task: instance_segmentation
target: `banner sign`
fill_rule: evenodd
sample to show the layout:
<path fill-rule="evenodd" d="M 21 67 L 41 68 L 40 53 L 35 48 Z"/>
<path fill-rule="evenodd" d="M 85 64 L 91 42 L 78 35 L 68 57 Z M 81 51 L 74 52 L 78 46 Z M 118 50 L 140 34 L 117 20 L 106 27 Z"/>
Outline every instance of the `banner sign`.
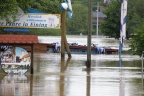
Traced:
<path fill-rule="evenodd" d="M 5 20 L 0 20 L 0 27 L 12 27 L 27 28 L 55 28 L 59 29 L 60 27 L 60 19 L 61 21 L 60 16 L 60 14 L 41 14 L 37 13 L 39 14 L 33 13 L 29 13 L 27 14 L 20 14 L 16 16 L 16 21 L 12 22 L 10 22 L 10 23 Z"/>
<path fill-rule="evenodd" d="M 24 49 L 20 47 L 5 46 L 1 47 L 4 49 L 1 53 L 1 64 L 2 68 L 5 72 L 9 74 L 10 73 L 14 73 L 23 74 L 29 69 L 31 61 L 31 57 L 29 53 Z"/>

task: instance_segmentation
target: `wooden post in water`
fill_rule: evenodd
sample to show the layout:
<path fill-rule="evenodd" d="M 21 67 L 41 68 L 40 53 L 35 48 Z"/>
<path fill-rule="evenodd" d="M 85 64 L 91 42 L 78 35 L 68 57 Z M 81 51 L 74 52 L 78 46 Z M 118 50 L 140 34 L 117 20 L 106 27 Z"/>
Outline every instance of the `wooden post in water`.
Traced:
<path fill-rule="evenodd" d="M 30 69 L 30 73 L 33 74 L 34 72 L 33 63 L 33 59 L 34 55 L 33 57 L 34 53 L 34 44 L 32 44 L 31 47 L 31 62 Z"/>
<path fill-rule="evenodd" d="M 65 47 L 68 54 L 68 57 L 71 58 L 71 55 L 68 43 L 65 35 Z"/>
<path fill-rule="evenodd" d="M 66 11 L 64 10 L 62 10 L 62 22 L 61 35 L 61 57 L 65 57 L 65 43 L 64 45 L 65 40 L 65 36 L 66 32 L 65 33 L 66 25 L 65 26 L 66 18 Z"/>
<path fill-rule="evenodd" d="M 30 78 L 30 95 L 28 96 L 32 96 L 33 94 L 33 75 L 31 75 Z"/>
<path fill-rule="evenodd" d="M 62 22 L 61 35 L 61 57 L 65 57 L 65 47 L 67 51 L 69 57 L 71 57 L 70 49 L 69 48 L 66 37 L 66 10 L 62 10 Z"/>
<path fill-rule="evenodd" d="M 91 14 L 92 12 L 91 13 L 92 9 L 91 3 L 92 5 L 91 0 L 89 0 L 88 3 L 88 30 L 87 43 L 87 60 L 86 64 L 87 68 L 91 68 L 91 32 L 92 25 L 91 22 L 92 24 L 91 20 L 92 22 L 91 18 L 92 18 Z"/>

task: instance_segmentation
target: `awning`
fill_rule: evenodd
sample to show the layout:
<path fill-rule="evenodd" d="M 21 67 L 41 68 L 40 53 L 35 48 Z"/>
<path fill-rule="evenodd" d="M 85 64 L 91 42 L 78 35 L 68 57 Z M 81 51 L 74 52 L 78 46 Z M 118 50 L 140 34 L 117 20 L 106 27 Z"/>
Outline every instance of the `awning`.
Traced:
<path fill-rule="evenodd" d="M 33 44 L 38 43 L 38 37 L 35 35 L 14 35 L 4 34 L 0 34 L 0 44 Z"/>

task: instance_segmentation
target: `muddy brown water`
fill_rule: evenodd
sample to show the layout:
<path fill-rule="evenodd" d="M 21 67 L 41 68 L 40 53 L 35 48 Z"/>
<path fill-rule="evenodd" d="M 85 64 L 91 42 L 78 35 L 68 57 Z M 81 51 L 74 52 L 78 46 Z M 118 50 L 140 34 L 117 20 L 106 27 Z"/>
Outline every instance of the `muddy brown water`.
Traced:
<path fill-rule="evenodd" d="M 122 67 L 119 67 L 119 56 L 118 54 L 106 55 L 91 55 L 92 62 L 91 66 L 92 65 L 90 70 L 87 69 L 85 65 L 85 61 L 87 60 L 87 55 L 85 54 L 72 54 L 72 58 L 68 58 L 68 57 L 66 53 L 65 58 L 61 58 L 61 55 L 58 53 L 35 53 L 34 56 L 34 73 L 32 76 L 29 71 L 25 74 L 23 75 L 5 74 L 1 68 L 0 71 L 0 96 L 144 96 L 144 88 L 143 81 L 144 83 L 143 77 L 142 60 L 139 56 L 126 54 L 122 55 Z M 52 39 L 55 38 L 60 39 L 56 37 L 51 37 Z M 75 39 L 79 40 L 78 38 Z"/>

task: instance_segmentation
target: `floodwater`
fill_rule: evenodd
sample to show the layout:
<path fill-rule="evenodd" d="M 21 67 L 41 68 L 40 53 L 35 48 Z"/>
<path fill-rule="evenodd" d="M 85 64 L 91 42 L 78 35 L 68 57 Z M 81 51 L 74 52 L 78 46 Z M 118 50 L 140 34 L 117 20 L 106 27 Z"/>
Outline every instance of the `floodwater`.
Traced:
<path fill-rule="evenodd" d="M 24 75 L 12 75 L 5 74 L 0 68 L 0 96 L 144 96 L 144 84 L 143 67 L 142 69 L 143 65 L 142 59 L 138 56 L 134 55 L 124 54 L 122 56 L 122 67 L 119 67 L 119 56 L 118 54 L 108 55 L 103 55 L 99 54 L 95 55 L 91 55 L 91 69 L 87 69 L 85 65 L 85 61 L 87 60 L 87 55 L 85 54 L 72 54 L 72 58 L 68 58 L 67 54 L 66 53 L 65 58 L 61 58 L 59 53 L 35 53 L 34 56 L 34 73 L 32 76 L 29 71 Z M 96 38 L 98 39 L 94 39 L 94 41 L 99 40 L 99 42 L 102 42 L 102 45 L 107 46 L 107 45 L 117 47 L 118 45 L 118 41 L 115 42 L 115 40 L 110 38 L 105 40 L 104 38 Z M 77 36 L 78 37 L 68 37 L 68 41 L 72 42 L 76 41 L 80 43 L 84 43 L 85 38 Z M 46 40 L 57 40 L 56 43 L 59 39 L 59 37 L 47 37 Z"/>

